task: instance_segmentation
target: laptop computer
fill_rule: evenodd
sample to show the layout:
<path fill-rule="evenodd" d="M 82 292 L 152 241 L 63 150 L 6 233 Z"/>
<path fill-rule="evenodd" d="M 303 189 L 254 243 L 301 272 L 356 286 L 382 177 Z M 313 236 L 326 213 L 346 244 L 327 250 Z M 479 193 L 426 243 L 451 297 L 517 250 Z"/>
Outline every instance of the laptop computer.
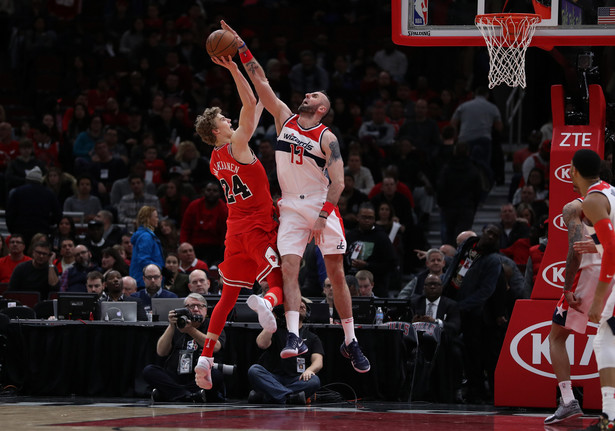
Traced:
<path fill-rule="evenodd" d="M 100 303 L 100 316 L 101 320 L 106 321 L 131 322 L 137 322 L 137 302 L 127 301 L 121 301 L 117 302 L 109 301 L 104 301 Z"/>
<path fill-rule="evenodd" d="M 184 302 L 185 298 L 152 298 L 151 302 L 153 321 L 161 321 L 163 322 L 168 320 L 169 311 L 175 309 L 180 308 L 184 308 Z"/>

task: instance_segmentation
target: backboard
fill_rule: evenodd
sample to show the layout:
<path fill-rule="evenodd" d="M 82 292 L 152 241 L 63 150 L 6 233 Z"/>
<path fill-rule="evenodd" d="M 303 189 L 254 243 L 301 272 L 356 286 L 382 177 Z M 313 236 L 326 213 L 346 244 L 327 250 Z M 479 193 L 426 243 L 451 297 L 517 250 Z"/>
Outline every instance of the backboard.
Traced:
<path fill-rule="evenodd" d="M 474 24 L 475 15 L 489 13 L 500 13 L 506 1 L 477 0 L 475 1 L 427 0 L 392 0 L 392 39 L 395 44 L 411 46 L 485 46 L 485 41 Z M 504 12 L 525 13 L 535 13 L 541 16 L 541 21 L 538 25 L 530 45 L 549 49 L 555 46 L 602 46 L 615 44 L 615 3 L 611 0 L 531 0 L 509 1 Z"/>

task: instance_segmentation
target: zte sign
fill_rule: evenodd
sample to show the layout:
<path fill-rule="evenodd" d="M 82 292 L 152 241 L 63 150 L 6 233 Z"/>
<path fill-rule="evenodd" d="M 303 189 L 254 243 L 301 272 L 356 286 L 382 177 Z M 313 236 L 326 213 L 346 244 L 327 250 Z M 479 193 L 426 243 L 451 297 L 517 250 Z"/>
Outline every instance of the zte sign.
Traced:
<path fill-rule="evenodd" d="M 563 182 L 566 183 L 572 183 L 571 177 L 570 176 L 570 172 L 571 164 L 568 164 L 560 166 L 555 170 L 554 175 L 558 180 Z"/>
<path fill-rule="evenodd" d="M 542 272 L 542 278 L 550 285 L 557 288 L 563 288 L 564 281 L 565 267 L 565 261 L 560 261 L 551 264 L 544 268 Z"/>
<path fill-rule="evenodd" d="M 551 363 L 548 336 L 552 322 L 544 321 L 525 328 L 516 334 L 510 344 L 510 352 L 513 359 L 519 366 L 530 372 L 543 377 L 555 378 Z M 595 361 L 592 359 L 593 345 L 597 325 L 589 322 L 586 334 L 579 334 L 573 333 L 567 338 L 566 347 L 572 367 L 571 380 L 581 380 L 598 378 Z"/>
<path fill-rule="evenodd" d="M 561 136 L 561 140 L 559 144 L 560 147 L 591 147 L 592 133 L 582 133 L 578 132 L 572 133 L 568 133 L 562 132 L 560 136 Z"/>

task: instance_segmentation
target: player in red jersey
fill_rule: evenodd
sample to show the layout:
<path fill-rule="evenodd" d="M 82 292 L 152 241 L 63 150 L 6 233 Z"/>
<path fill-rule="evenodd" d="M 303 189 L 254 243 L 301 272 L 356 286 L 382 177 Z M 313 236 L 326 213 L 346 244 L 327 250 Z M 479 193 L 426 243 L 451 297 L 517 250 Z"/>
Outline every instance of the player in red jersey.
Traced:
<path fill-rule="evenodd" d="M 258 105 L 252 89 L 230 57 L 226 59 L 211 58 L 215 63 L 229 69 L 234 80 L 243 105 L 236 131 L 231 126 L 231 120 L 223 116 L 219 107 L 208 108 L 197 119 L 195 125 L 197 133 L 205 143 L 214 146 L 209 167 L 222 185 L 228 206 L 227 231 L 225 241 L 224 261 L 217 266 L 223 285 L 221 298 L 213 310 L 201 357 L 195 369 L 197 386 L 206 389 L 212 388 L 211 374 L 214 346 L 224 326 L 226 319 L 236 302 L 241 288 L 251 288 L 255 280 L 260 281 L 266 279 L 270 287 L 264 298 L 254 295 L 249 296 L 248 305 L 258 313 L 261 326 L 269 332 L 275 332 L 277 326 L 271 308 L 283 301 L 282 278 L 276 246 L 277 234 L 273 203 L 265 170 L 248 145 L 263 108 Z"/>

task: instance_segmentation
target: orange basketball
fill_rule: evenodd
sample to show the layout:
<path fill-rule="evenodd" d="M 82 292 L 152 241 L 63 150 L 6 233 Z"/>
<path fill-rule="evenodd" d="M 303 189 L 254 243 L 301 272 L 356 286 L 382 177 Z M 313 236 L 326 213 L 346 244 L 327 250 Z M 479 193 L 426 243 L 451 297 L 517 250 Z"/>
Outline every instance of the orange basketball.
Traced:
<path fill-rule="evenodd" d="M 221 29 L 213 32 L 209 35 L 206 41 L 206 49 L 210 57 L 226 57 L 230 55 L 231 57 L 235 55 L 237 51 L 235 36 L 230 32 Z"/>

